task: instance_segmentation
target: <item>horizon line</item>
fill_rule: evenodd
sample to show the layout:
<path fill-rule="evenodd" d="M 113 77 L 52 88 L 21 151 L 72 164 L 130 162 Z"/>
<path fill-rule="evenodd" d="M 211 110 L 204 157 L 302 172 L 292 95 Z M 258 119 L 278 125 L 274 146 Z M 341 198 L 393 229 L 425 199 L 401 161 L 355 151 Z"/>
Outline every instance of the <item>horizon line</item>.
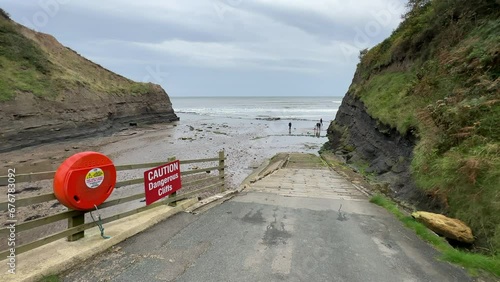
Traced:
<path fill-rule="evenodd" d="M 227 97 L 236 98 L 285 98 L 302 98 L 321 97 L 344 98 L 343 97 L 345 96 L 325 96 L 321 95 L 317 96 L 173 96 L 169 95 L 170 98 L 229 98 Z"/>

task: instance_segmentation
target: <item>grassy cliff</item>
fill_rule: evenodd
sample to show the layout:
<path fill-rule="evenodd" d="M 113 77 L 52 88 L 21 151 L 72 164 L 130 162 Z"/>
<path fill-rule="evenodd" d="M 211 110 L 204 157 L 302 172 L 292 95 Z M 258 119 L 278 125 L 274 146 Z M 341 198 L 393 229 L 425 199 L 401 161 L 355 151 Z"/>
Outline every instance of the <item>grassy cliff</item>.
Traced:
<path fill-rule="evenodd" d="M 475 234 L 486 248 L 497 254 L 500 250 L 500 43 L 500 6 L 498 1 L 476 0 L 422 0 L 409 2 L 410 9 L 404 20 L 389 38 L 366 52 L 361 52 L 357 73 L 348 93 L 363 102 L 369 115 L 379 122 L 397 130 L 401 136 L 413 136 L 417 139 L 411 163 L 412 177 L 419 189 L 439 200 L 447 213 L 461 219 L 471 226 Z"/>
<path fill-rule="evenodd" d="M 130 126 L 128 124 L 170 122 L 178 119 L 173 110 L 169 97 L 161 86 L 150 83 L 138 83 L 110 71 L 88 60 L 69 48 L 62 45 L 51 35 L 36 32 L 12 21 L 6 12 L 0 9 L 0 152 L 10 151 L 43 143 L 82 137 L 92 137 L 102 133 L 109 134 Z"/>
<path fill-rule="evenodd" d="M 10 20 L 7 13 L 2 10 L 0 14 L 0 102 L 11 100 L 18 94 L 24 92 L 33 93 L 37 97 L 53 98 L 67 90 L 71 91 L 78 87 L 85 87 L 92 91 L 103 93 L 120 93 L 143 94 L 150 90 L 150 84 L 137 83 L 109 71 L 87 60 L 68 48 L 61 45 L 51 36 L 34 32 Z"/>

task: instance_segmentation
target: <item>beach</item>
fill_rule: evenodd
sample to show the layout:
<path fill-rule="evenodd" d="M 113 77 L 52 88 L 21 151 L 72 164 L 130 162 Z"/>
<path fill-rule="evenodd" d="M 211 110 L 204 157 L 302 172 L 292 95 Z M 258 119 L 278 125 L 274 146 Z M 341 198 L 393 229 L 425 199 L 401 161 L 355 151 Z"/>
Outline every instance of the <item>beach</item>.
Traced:
<path fill-rule="evenodd" d="M 76 153 L 84 151 L 98 151 L 110 157 L 116 165 L 124 164 L 165 161 L 172 156 L 182 160 L 215 157 L 220 150 L 224 150 L 227 157 L 227 166 L 226 175 L 229 187 L 234 188 L 255 168 L 266 159 L 279 152 L 295 151 L 316 153 L 327 140 L 325 136 L 326 130 L 324 125 L 319 138 L 314 135 L 314 124 L 306 121 L 294 121 L 292 126 L 291 135 L 288 130 L 288 121 L 274 120 L 249 120 L 204 116 L 180 113 L 180 121 L 166 124 L 158 124 L 134 127 L 109 136 L 90 137 L 85 139 L 73 140 L 42 145 L 0 154 L 1 164 L 1 169 L 5 171 L 9 168 L 16 168 L 17 174 L 55 170 L 68 157 Z M 24 185 L 20 184 L 18 189 L 22 190 Z"/>
<path fill-rule="evenodd" d="M 280 152 L 302 152 L 316 154 L 326 140 L 326 127 L 329 122 L 326 118 L 319 138 L 314 133 L 315 121 L 309 120 L 263 119 L 259 117 L 239 118 L 180 112 L 178 122 L 131 126 L 108 136 L 93 136 L 88 138 L 47 144 L 0 154 L 0 174 L 6 174 L 8 168 L 15 168 L 17 174 L 45 171 L 54 171 L 68 157 L 76 153 L 86 151 L 96 151 L 107 155 L 116 165 L 151 162 L 165 162 L 172 157 L 182 160 L 218 157 L 218 151 L 224 150 L 226 157 L 226 188 L 234 189 L 255 169 L 267 159 Z M 58 213 L 67 209 L 56 201 L 52 201 L 25 207 L 21 207 L 16 210 L 19 223 Z M 17 183 L 16 194 L 18 199 L 52 192 L 52 180 L 47 180 L 30 183 Z M 67 222 L 59 222 L 21 233 L 19 237 L 19 243 L 50 234 L 56 230 L 64 229 Z M 138 184 L 115 189 L 110 199 L 140 193 L 144 189 L 143 185 Z M 118 172 L 118 181 L 141 176 L 142 170 Z M 123 205 L 101 211 L 104 218 L 123 211 Z M 188 170 L 210 166 L 201 164 L 182 165 L 181 170 Z M 143 206 L 145 202 L 138 201 L 127 204 L 127 210 Z M 2 226 L 7 222 L 6 213 L 2 213 L 0 220 Z M 1 193 L 0 201 L 6 200 L 6 193 Z M 292 128 L 289 133 L 288 122 L 292 122 Z M 204 193 L 205 197 L 217 192 L 215 189 L 212 193 Z"/>
<path fill-rule="evenodd" d="M 327 140 L 326 129 L 336 112 L 342 98 L 312 97 L 278 98 L 274 97 L 240 97 L 198 98 L 171 98 L 174 108 L 181 121 L 170 123 L 163 123 L 159 120 L 157 124 L 131 126 L 113 134 L 95 136 L 35 146 L 0 154 L 0 169 L 16 168 L 17 174 L 55 170 L 68 157 L 81 151 L 98 151 L 110 157 L 116 165 L 124 164 L 165 161 L 172 156 L 178 159 L 197 159 L 217 156 L 219 150 L 224 150 L 227 156 L 227 179 L 229 187 L 234 188 L 255 168 L 266 159 L 279 152 L 288 152 L 292 151 L 316 153 Z M 319 138 L 315 134 L 315 125 L 322 117 L 323 123 Z M 292 123 L 291 132 L 287 126 Z"/>

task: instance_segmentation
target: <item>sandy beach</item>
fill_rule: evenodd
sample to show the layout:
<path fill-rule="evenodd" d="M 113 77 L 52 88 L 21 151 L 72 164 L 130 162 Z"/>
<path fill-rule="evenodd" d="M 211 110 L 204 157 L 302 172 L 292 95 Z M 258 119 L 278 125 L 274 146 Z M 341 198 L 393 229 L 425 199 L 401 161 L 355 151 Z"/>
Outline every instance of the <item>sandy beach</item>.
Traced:
<path fill-rule="evenodd" d="M 227 157 L 226 184 L 229 189 L 234 189 L 256 168 L 266 159 L 272 157 L 277 153 L 294 151 L 301 152 L 316 153 L 327 140 L 325 129 L 319 138 L 314 135 L 314 125 L 307 121 L 293 121 L 291 135 L 288 131 L 288 120 L 256 120 L 213 117 L 190 114 L 179 114 L 180 121 L 172 123 L 132 127 L 110 136 L 91 137 L 84 139 L 53 143 L 0 154 L 0 174 L 5 175 L 8 168 L 16 168 L 16 174 L 55 170 L 68 157 L 76 153 L 86 151 L 98 151 L 110 157 L 116 165 L 137 163 L 166 161 L 170 156 L 183 160 L 217 157 L 219 150 L 224 150 Z M 60 212 L 67 209 L 56 201 L 16 209 L 19 223 Z M 46 180 L 33 183 L 19 183 L 16 188 L 18 197 L 26 197 L 52 192 L 52 180 Z M 42 228 L 37 228 L 19 236 L 20 241 L 26 241 L 36 233 L 38 237 L 51 234 L 54 229 L 65 228 L 65 222 L 58 222 Z M 110 199 L 138 193 L 143 189 L 143 185 L 134 185 L 114 190 Z M 140 176 L 141 171 L 128 171 L 119 173 L 118 181 Z M 123 208 L 118 207 L 103 210 L 103 216 L 108 216 L 121 212 Z M 138 201 L 127 205 L 127 209 L 136 208 L 145 204 Z M 0 201 L 6 199 L 5 187 L 1 187 Z M 6 212 L 0 216 L 0 226 L 6 222 Z M 191 164 L 181 169 L 185 170 L 193 169 L 200 164 Z"/>

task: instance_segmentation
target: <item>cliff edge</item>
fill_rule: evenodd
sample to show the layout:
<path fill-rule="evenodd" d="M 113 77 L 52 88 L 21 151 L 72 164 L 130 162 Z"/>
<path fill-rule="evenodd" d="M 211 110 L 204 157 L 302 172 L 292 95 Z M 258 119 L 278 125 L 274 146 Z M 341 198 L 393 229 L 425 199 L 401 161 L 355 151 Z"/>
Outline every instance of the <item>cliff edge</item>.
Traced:
<path fill-rule="evenodd" d="M 472 227 L 480 246 L 497 253 L 500 249 L 500 51 L 500 6 L 498 1 L 472 0 L 414 0 L 409 2 L 409 10 L 403 21 L 390 37 L 371 49 L 360 51 L 360 61 L 351 85 L 340 107 L 335 119 L 328 128 L 329 141 L 326 147 L 343 157 L 345 161 L 376 181 L 381 182 L 391 196 L 411 203 L 423 209 L 443 212 L 460 219 Z"/>
<path fill-rule="evenodd" d="M 166 122 L 178 120 L 174 112 L 168 94 L 158 85 L 147 83 L 138 83 L 116 74 L 86 59 L 70 49 L 60 44 L 54 37 L 31 30 L 10 20 L 8 14 L 0 9 L 0 152 L 9 151 L 46 142 L 84 136 L 88 137 L 100 133 L 119 130 L 130 122 L 148 123 L 153 122 Z"/>

